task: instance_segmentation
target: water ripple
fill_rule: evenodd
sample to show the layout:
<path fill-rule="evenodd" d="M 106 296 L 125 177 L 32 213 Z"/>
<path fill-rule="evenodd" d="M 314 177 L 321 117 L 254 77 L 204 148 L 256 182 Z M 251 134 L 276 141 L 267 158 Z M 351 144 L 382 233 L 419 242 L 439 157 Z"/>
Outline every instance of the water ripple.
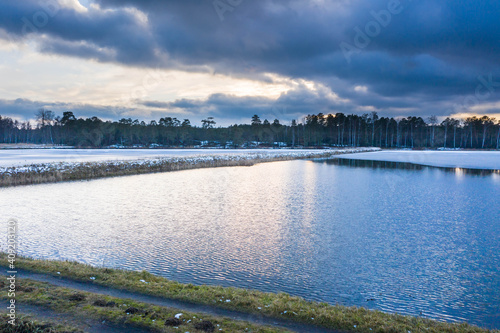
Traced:
<path fill-rule="evenodd" d="M 319 301 L 364 307 L 449 321 L 466 321 L 487 327 L 500 327 L 500 213 L 498 202 L 500 183 L 491 176 L 459 175 L 431 168 L 405 169 L 363 168 L 308 161 L 292 161 L 233 168 L 207 169 L 59 184 L 0 189 L 0 208 L 4 216 L 19 219 L 21 250 L 23 254 L 40 258 L 75 260 L 93 265 L 149 271 L 181 282 L 241 287 L 276 292 L 281 291 Z"/>

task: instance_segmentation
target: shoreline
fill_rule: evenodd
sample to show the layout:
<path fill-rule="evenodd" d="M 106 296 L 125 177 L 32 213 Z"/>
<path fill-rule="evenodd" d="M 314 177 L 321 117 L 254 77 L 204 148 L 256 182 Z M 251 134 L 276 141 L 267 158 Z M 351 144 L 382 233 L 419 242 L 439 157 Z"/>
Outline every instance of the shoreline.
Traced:
<path fill-rule="evenodd" d="M 22 257 L 17 257 L 16 265 L 19 269 L 44 275 L 51 279 L 74 281 L 84 285 L 109 288 L 162 299 L 193 303 L 214 309 L 221 309 L 246 313 L 250 316 L 266 317 L 329 329 L 350 332 L 424 332 L 435 333 L 440 332 L 461 333 L 500 332 L 499 330 L 490 330 L 463 323 L 448 323 L 419 317 L 415 317 L 392 314 L 355 307 L 348 307 L 310 301 L 283 293 L 276 294 L 236 288 L 227 288 L 215 286 L 184 284 L 151 274 L 145 271 L 138 272 L 96 267 L 74 262 L 41 260 Z M 5 267 L 7 258 L 5 253 L 0 253 L 0 266 Z"/>
<path fill-rule="evenodd" d="M 384 150 L 386 149 L 371 154 L 361 153 L 350 156 L 349 155 L 341 156 L 338 159 L 349 159 L 361 161 L 394 162 L 392 163 L 410 163 L 416 165 L 441 168 L 450 168 L 474 170 L 500 171 L 500 151 L 487 151 L 469 150 L 453 151 L 425 150 L 421 151 L 413 150 Z"/>
<path fill-rule="evenodd" d="M 259 323 L 252 323 L 247 320 L 235 318 L 221 314 L 208 314 L 201 312 L 186 311 L 177 307 L 168 306 L 147 301 L 146 297 L 120 297 L 129 296 L 126 292 L 114 291 L 114 295 L 89 289 L 97 289 L 91 288 L 73 287 L 63 283 L 52 283 L 46 282 L 41 279 L 25 278 L 23 273 L 19 272 L 22 277 L 16 279 L 17 294 L 16 299 L 17 307 L 15 322 L 15 329 L 19 326 L 27 326 L 24 317 L 34 318 L 35 322 L 24 330 L 8 330 L 4 332 L 34 332 L 36 328 L 40 328 L 36 332 L 65 333 L 73 332 L 84 333 L 99 333 L 103 332 L 122 333 L 178 332 L 178 328 L 192 332 L 214 332 L 216 327 L 219 331 L 227 332 L 244 333 L 249 331 L 257 333 L 277 333 L 294 332 L 276 324 L 266 325 Z M 0 298 L 0 305 L 7 309 L 8 300 L 3 294 Z M 68 326 L 57 329 L 56 325 L 62 322 Z M 6 311 L 0 309 L 0 316 L 7 316 Z M 311 333 L 313 332 L 296 330 L 301 333 Z M 339 333 L 327 331 L 317 333 Z M 43 329 L 43 327 L 52 329 L 50 331 Z"/>
<path fill-rule="evenodd" d="M 379 151 L 379 148 L 353 148 L 351 149 L 321 150 L 312 152 L 298 152 L 290 151 L 282 152 L 231 154 L 191 156 L 179 157 L 166 157 L 147 159 L 123 160 L 96 162 L 51 163 L 26 165 L 21 167 L 6 167 L 0 168 L 0 187 L 8 187 L 81 180 L 87 180 L 121 176 L 177 171 L 206 168 L 240 166 L 250 166 L 260 163 L 306 159 L 330 158 L 338 155 Z"/>

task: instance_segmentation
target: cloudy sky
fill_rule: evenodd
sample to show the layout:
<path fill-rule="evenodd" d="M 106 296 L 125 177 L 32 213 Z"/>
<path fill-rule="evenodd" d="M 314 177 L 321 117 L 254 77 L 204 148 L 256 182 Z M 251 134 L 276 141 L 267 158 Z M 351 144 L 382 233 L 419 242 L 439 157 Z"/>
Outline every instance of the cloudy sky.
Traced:
<path fill-rule="evenodd" d="M 491 0 L 232 0 L 0 0 L 0 114 L 21 120 L 32 119 L 37 108 L 46 107 L 59 114 L 68 109 L 81 117 L 94 116 L 114 120 L 124 117 L 143 120 L 157 119 L 167 116 L 192 119 L 193 124 L 208 116 L 214 116 L 220 125 L 248 121 L 253 114 L 286 122 L 311 113 L 351 113 L 360 114 L 376 111 L 383 116 L 441 116 L 479 114 L 500 115 L 500 1 Z"/>

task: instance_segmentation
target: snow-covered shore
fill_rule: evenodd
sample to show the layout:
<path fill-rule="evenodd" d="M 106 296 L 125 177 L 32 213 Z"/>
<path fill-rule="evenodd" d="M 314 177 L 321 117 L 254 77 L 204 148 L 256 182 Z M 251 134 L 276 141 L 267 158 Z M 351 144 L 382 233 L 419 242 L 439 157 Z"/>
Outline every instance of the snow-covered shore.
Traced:
<path fill-rule="evenodd" d="M 420 151 L 398 150 L 385 150 L 374 152 L 342 155 L 337 158 L 344 159 L 367 160 L 395 162 L 400 162 L 439 167 L 475 169 L 494 170 L 500 170 L 500 151 Z"/>
<path fill-rule="evenodd" d="M 366 151 L 366 148 L 345 148 L 347 149 L 331 150 L 269 149 L 257 149 L 253 150 L 243 149 L 232 150 L 216 149 L 44 149 L 0 150 L 0 168 L 15 167 L 37 164 L 99 162 L 110 161 L 128 161 L 146 159 L 171 158 L 193 158 L 203 156 L 217 156 L 222 155 L 236 158 L 240 158 L 252 156 L 257 158 L 264 155 L 269 156 L 278 156 L 289 155 L 304 156 L 308 154 L 316 154 L 320 152 L 336 151 L 339 152 L 349 152 Z"/>
<path fill-rule="evenodd" d="M 379 148 L 347 148 L 345 149 L 311 150 L 266 150 L 262 151 L 248 150 L 241 152 L 221 153 L 203 154 L 186 156 L 172 155 L 163 157 L 132 159 L 126 154 L 121 155 L 120 159 L 114 160 L 76 162 L 66 161 L 8 166 L 0 166 L 0 186 L 11 186 L 75 180 L 102 178 L 116 176 L 192 169 L 231 166 L 247 166 L 262 162 L 283 161 L 298 159 L 321 158 L 329 158 L 341 154 L 364 152 L 379 150 Z"/>

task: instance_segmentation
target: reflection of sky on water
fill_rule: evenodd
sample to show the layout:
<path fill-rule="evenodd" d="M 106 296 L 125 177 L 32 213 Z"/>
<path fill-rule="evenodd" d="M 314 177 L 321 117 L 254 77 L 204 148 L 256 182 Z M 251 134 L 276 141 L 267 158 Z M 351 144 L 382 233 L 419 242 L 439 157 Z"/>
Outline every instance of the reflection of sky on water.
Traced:
<path fill-rule="evenodd" d="M 22 254 L 45 258 L 68 259 L 99 265 L 149 271 L 178 281 L 243 287 L 269 291 L 282 291 L 311 299 L 416 315 L 423 311 L 425 316 L 446 320 L 467 320 L 481 325 L 500 327 L 497 315 L 500 311 L 500 244 L 499 173 L 476 174 L 461 170 L 447 170 L 412 165 L 328 160 L 267 163 L 249 167 L 206 169 L 58 184 L 0 189 L 0 208 L 4 215 L 19 219 Z"/>

